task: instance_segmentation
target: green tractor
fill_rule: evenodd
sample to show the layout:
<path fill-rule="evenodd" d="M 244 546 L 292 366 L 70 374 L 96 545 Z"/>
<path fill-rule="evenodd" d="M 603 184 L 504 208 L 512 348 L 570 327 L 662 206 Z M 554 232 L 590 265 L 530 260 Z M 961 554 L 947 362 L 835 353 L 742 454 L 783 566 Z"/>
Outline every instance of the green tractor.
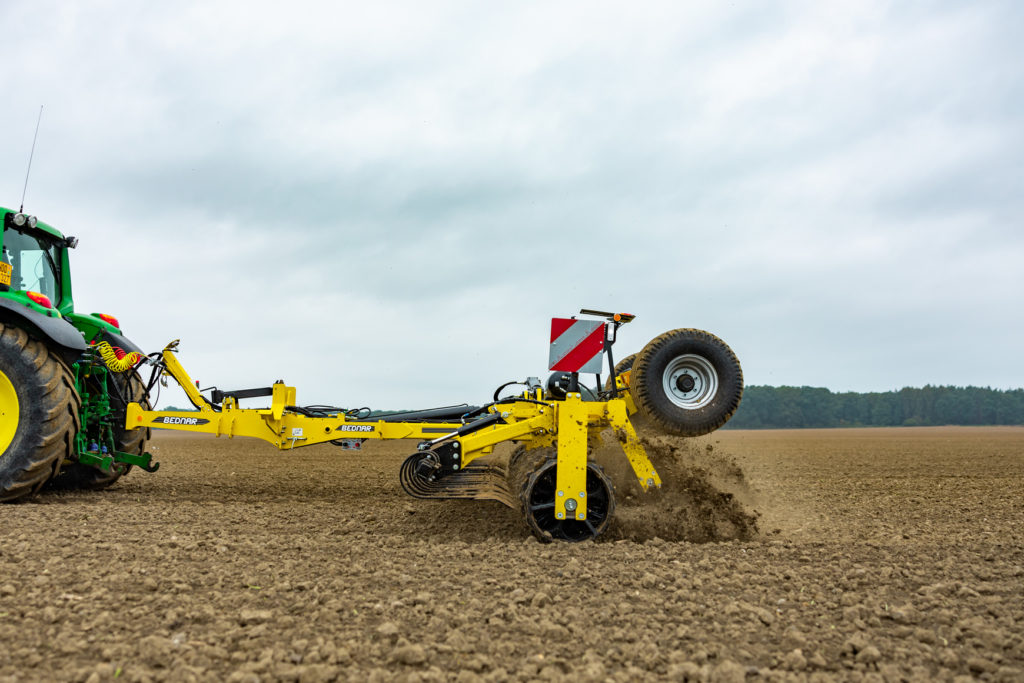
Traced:
<path fill-rule="evenodd" d="M 146 403 L 148 388 L 135 368 L 145 357 L 139 349 L 122 335 L 118 321 L 110 315 L 77 313 L 74 309 L 68 251 L 76 246 L 77 240 L 28 215 L 0 207 L 4 230 L 0 239 L 0 501 L 15 501 L 49 486 L 60 488 L 105 488 L 135 466 L 155 470 L 145 449 L 149 434 L 146 429 L 125 430 L 125 412 L 130 402 Z"/>

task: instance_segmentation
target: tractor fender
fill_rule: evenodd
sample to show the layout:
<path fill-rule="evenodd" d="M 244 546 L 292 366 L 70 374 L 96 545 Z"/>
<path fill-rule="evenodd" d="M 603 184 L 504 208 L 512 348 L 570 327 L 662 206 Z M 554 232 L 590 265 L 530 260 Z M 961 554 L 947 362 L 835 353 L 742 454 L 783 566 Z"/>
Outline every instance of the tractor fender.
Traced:
<path fill-rule="evenodd" d="M 41 341 L 57 352 L 69 366 L 77 361 L 87 348 L 82 334 L 69 322 L 61 318 L 53 318 L 37 313 L 16 302 L 0 297 L 0 323 L 11 325 L 24 329 L 30 336 Z"/>
<path fill-rule="evenodd" d="M 137 352 L 146 355 L 141 349 L 128 339 L 122 335 L 105 330 L 103 330 L 98 337 L 102 340 L 108 342 L 111 346 L 118 347 L 126 352 Z"/>

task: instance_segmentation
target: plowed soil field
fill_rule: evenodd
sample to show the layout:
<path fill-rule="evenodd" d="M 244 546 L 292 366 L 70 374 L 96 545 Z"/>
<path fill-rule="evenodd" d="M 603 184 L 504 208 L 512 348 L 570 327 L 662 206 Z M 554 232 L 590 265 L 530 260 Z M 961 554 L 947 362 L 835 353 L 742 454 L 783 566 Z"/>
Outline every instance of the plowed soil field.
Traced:
<path fill-rule="evenodd" d="M 397 469 L 412 447 L 405 443 L 369 443 L 361 454 L 319 446 L 283 454 L 260 442 L 157 433 L 151 448 L 163 466 L 155 475 L 135 471 L 105 492 L 48 492 L 29 501 L 0 508 L 0 681 L 342 681 L 929 680 L 1024 681 L 1024 428 L 908 428 L 876 430 L 720 432 L 698 440 L 651 439 L 650 446 L 666 481 L 663 492 L 643 495 L 625 478 L 620 457 L 600 453 L 619 488 L 616 524 L 596 543 L 544 545 L 531 538 L 517 513 L 493 502 L 413 500 L 397 484 Z"/>

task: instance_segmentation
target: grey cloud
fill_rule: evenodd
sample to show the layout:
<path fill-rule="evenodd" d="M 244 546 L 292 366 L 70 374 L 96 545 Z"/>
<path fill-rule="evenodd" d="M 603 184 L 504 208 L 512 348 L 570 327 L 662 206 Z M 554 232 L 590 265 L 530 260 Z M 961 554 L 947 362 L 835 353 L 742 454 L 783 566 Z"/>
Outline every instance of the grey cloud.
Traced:
<path fill-rule="evenodd" d="M 623 10 L 611 3 L 485 8 L 460 4 L 355 6 L 299 2 L 287 16 L 267 5 L 223 1 L 164 8 L 115 4 L 102 10 L 13 1 L 0 10 L 4 26 L 19 27 L 0 48 L 2 86 L 26 104 L 0 110 L 3 204 L 17 202 L 38 100 L 47 104 L 29 199 L 36 212 L 84 239 L 74 267 L 81 300 L 93 308 L 123 305 L 122 319 L 151 347 L 181 336 L 198 374 L 228 385 L 256 382 L 255 374 L 287 377 L 312 402 L 357 396 L 375 405 L 477 400 L 502 380 L 544 371 L 547 319 L 590 305 L 639 313 L 621 343 L 632 352 L 666 328 L 697 325 L 718 333 L 740 352 L 749 382 L 870 390 L 943 382 L 1022 386 L 1024 370 L 1007 361 L 1024 342 L 1024 325 L 1008 314 L 1024 289 L 1021 258 L 1022 65 L 1016 29 L 1024 12 L 1013 3 L 816 3 L 696 8 L 668 2 Z M 154 308 L 153 293 L 175 292 L 173 301 Z"/>

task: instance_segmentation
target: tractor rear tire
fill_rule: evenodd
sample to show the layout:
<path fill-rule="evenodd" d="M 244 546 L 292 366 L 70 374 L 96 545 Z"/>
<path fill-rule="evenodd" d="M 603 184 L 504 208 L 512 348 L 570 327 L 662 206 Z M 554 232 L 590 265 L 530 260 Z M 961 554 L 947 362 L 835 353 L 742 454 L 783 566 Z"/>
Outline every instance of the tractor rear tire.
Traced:
<path fill-rule="evenodd" d="M 64 459 L 73 455 L 75 437 L 80 427 L 79 416 L 80 401 L 70 368 L 41 342 L 30 338 L 24 330 L 0 323 L 0 501 L 6 502 L 21 499 L 38 491 L 57 472 Z"/>
<path fill-rule="evenodd" d="M 724 425 L 739 406 L 743 391 L 743 377 L 739 361 L 731 349 L 721 339 L 705 331 L 693 329 L 677 329 L 656 337 L 637 355 L 630 378 L 630 391 L 641 414 L 650 420 L 653 425 L 670 434 L 692 437 L 709 433 Z"/>
<path fill-rule="evenodd" d="M 149 428 L 130 430 L 124 428 L 128 402 L 139 402 L 144 410 L 150 409 L 143 382 L 136 372 L 132 371 L 129 375 L 111 373 L 108 377 L 108 381 L 117 383 L 117 390 L 110 392 L 110 403 L 114 418 L 113 435 L 115 447 L 118 451 L 139 455 L 144 454 L 151 433 Z M 132 469 L 130 465 L 116 464 L 107 472 L 96 467 L 74 462 L 66 465 L 50 481 L 47 486 L 59 490 L 91 489 L 96 490 L 107 488 Z"/>

